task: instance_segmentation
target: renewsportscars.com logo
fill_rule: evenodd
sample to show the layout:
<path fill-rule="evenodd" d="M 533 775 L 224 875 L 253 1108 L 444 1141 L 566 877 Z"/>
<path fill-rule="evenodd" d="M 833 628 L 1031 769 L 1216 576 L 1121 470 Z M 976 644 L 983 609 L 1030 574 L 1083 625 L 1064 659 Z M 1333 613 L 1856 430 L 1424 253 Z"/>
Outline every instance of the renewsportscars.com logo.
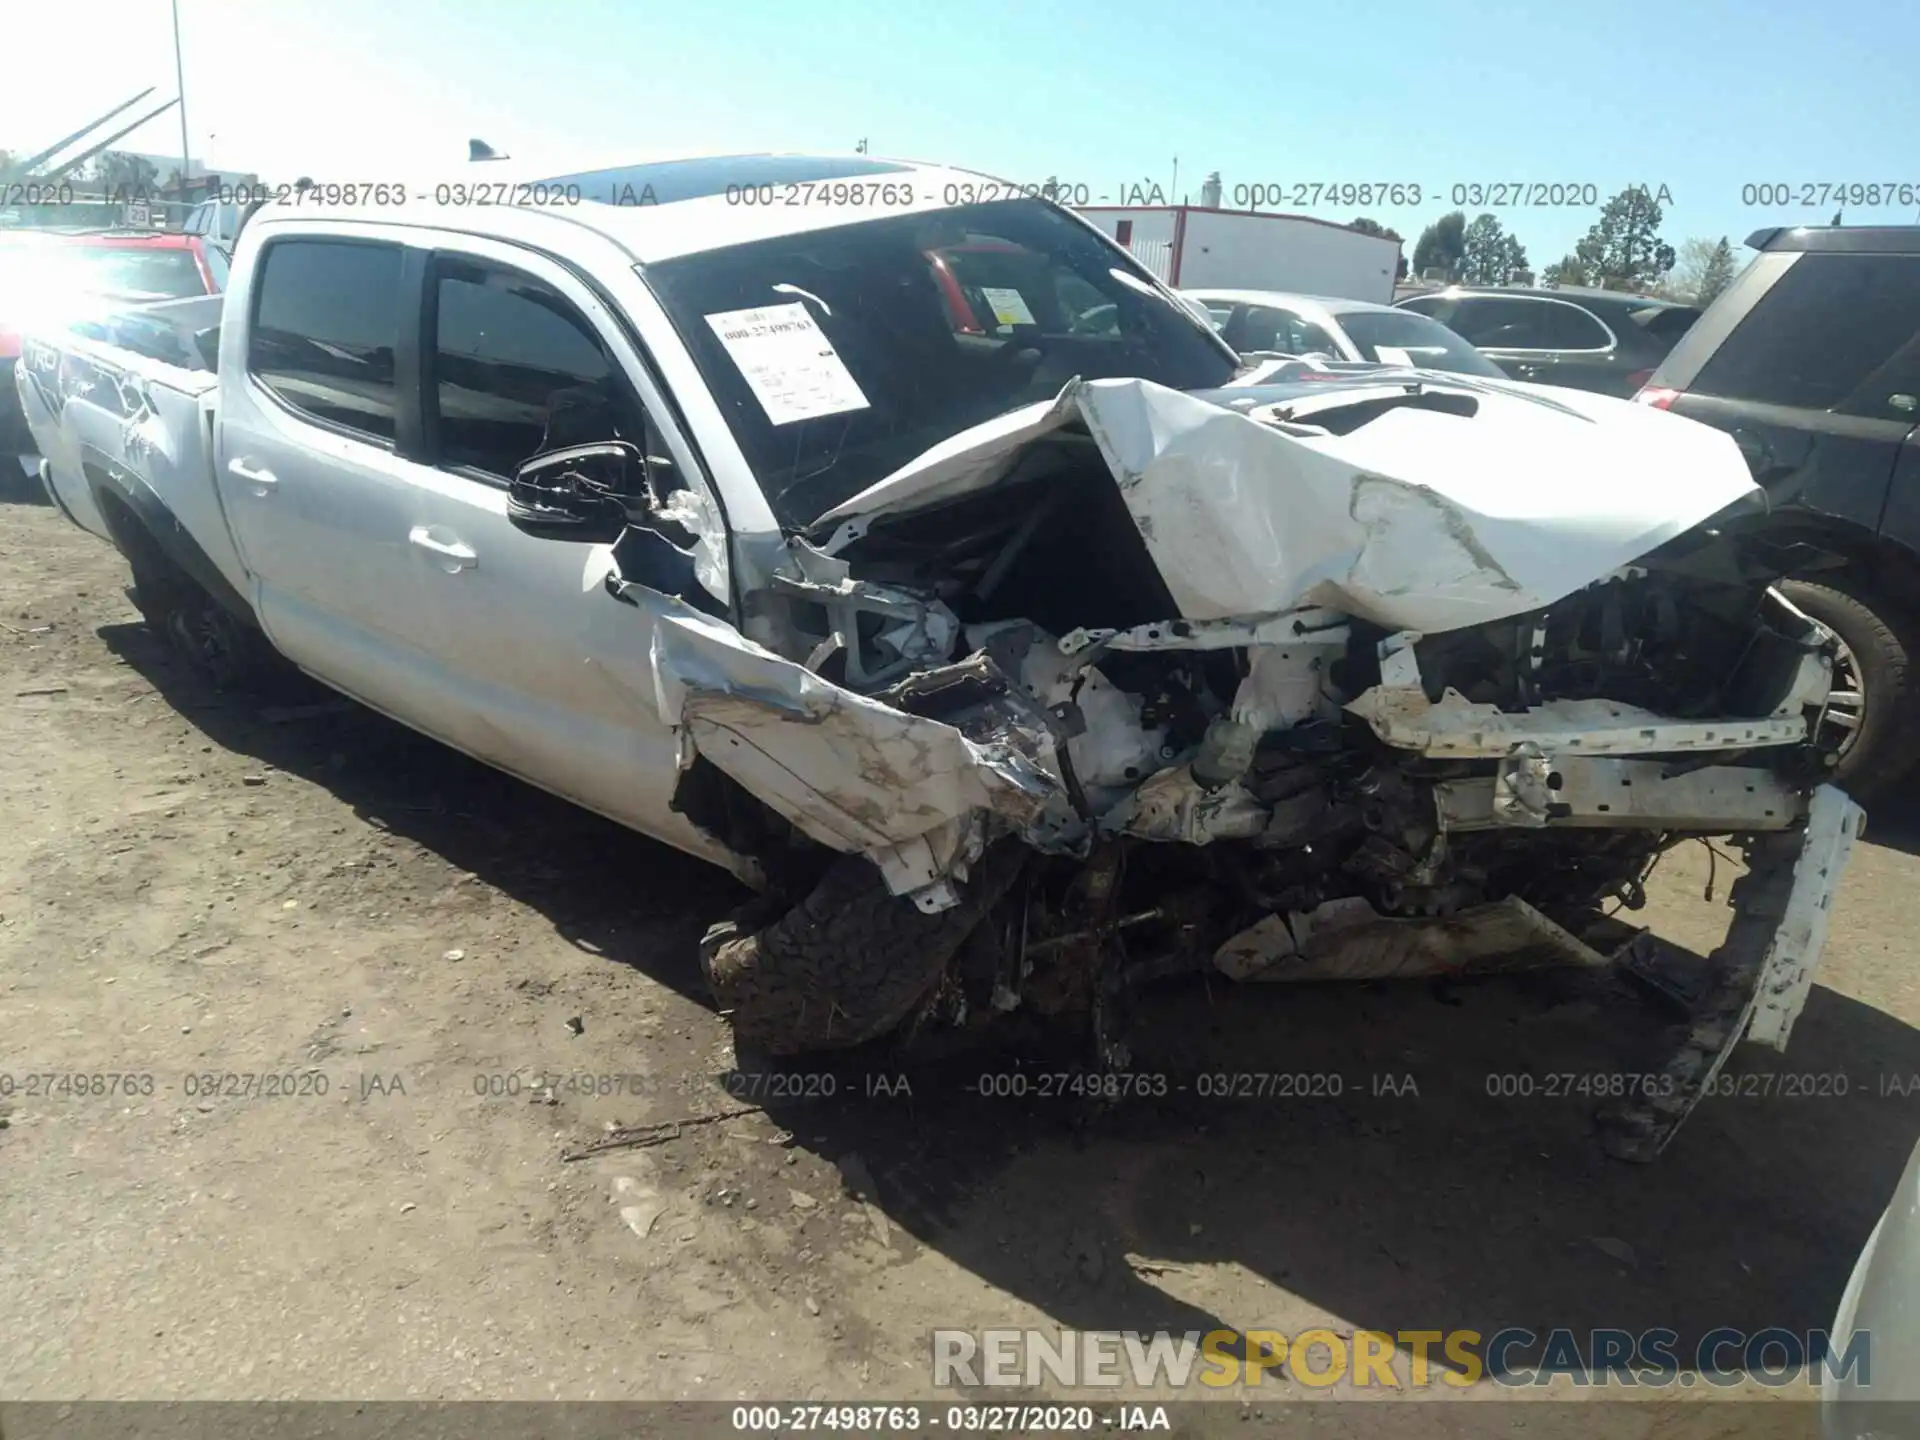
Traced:
<path fill-rule="evenodd" d="M 1557 1329 L 1543 1332 L 1513 1326 L 1488 1334 L 1471 1329 L 1337 1332 L 1317 1327 L 1290 1334 L 1276 1330 L 1156 1332 L 997 1329 L 932 1331 L 932 1382 L 937 1387 L 1133 1386 L 1141 1389 L 1258 1386 L 1271 1374 L 1313 1387 L 1420 1389 L 1438 1385 L 1465 1388 L 1486 1380 L 1502 1386 L 1665 1387 L 1820 1384 L 1824 1374 L 1871 1384 L 1871 1335 L 1855 1331 L 1839 1349 L 1825 1331 L 1714 1329 L 1685 1350 L 1675 1330 Z"/>

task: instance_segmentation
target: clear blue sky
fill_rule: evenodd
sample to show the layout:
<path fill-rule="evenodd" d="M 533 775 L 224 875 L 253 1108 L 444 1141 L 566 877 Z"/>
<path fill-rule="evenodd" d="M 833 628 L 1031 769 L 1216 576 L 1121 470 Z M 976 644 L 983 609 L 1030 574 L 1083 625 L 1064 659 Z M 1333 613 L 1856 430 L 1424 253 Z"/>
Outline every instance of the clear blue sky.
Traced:
<path fill-rule="evenodd" d="M 1368 209 L 1408 238 L 1447 209 L 1453 183 L 1506 180 L 1593 183 L 1602 197 L 1631 182 L 1670 188 L 1664 238 L 1745 234 L 1770 222 L 1826 223 L 1834 209 L 1744 205 L 1743 183 L 1897 182 L 1920 187 L 1920 0 L 1708 0 L 1665 7 L 1521 3 L 1229 3 L 870 0 L 575 0 L 180 0 L 191 139 L 196 158 L 277 178 L 370 179 L 463 161 L 468 136 L 561 166 L 674 151 L 850 149 L 864 136 L 876 154 L 943 160 L 1030 182 L 1055 174 L 1104 196 L 1147 183 L 1196 193 L 1206 171 L 1219 170 L 1228 191 L 1257 182 L 1413 182 L 1430 192 L 1423 205 Z M 172 94 L 173 64 L 167 0 L 79 0 L 53 6 L 22 2 L 6 20 L 14 59 L 0 88 L 0 147 L 35 149 L 148 83 Z M 1570 248 L 1592 219 L 1584 210 L 1518 208 L 1499 212 L 1540 267 Z M 124 148 L 177 152 L 180 122 L 170 113 L 127 138 Z M 1914 221 L 1920 209 L 1847 207 L 1848 222 Z M 1344 222 L 1356 208 L 1337 204 L 1310 212 Z"/>

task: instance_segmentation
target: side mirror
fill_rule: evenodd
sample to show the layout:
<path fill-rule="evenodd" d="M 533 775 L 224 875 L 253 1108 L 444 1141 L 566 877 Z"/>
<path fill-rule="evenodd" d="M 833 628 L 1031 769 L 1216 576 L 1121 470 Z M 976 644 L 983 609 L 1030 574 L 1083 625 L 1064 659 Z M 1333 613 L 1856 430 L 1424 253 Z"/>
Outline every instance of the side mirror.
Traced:
<path fill-rule="evenodd" d="M 636 446 L 623 441 L 604 441 L 558 449 L 534 456 L 520 466 L 509 487 L 507 515 L 511 525 L 535 538 L 585 543 L 610 543 L 618 539 L 629 523 L 627 498 L 638 488 L 632 481 L 644 474 L 644 458 Z"/>

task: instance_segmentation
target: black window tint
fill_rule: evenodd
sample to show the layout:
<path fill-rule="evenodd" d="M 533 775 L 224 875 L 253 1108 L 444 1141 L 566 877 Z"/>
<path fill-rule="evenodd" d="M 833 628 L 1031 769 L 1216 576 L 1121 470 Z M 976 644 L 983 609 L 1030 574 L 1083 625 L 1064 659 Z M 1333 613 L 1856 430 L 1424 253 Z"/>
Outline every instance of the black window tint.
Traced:
<path fill-rule="evenodd" d="M 391 441 L 395 432 L 395 347 L 399 331 L 400 249 L 394 246 L 337 240 L 284 240 L 272 242 L 262 255 L 255 310 L 249 338 L 248 371 L 285 403 L 317 418 Z"/>
<path fill-rule="evenodd" d="M 564 298 L 534 278 L 499 267 L 443 258 L 438 264 L 436 338 L 432 392 L 437 406 L 440 460 L 449 466 L 468 466 L 509 479 L 524 460 L 553 448 L 622 438 L 645 449 L 638 409 L 613 358 L 586 320 Z"/>
<path fill-rule="evenodd" d="M 1554 308 L 1536 300 L 1507 297 L 1465 297 L 1459 301 L 1451 314 L 1434 316 L 1474 345 L 1489 348 L 1550 348 L 1545 311 Z"/>
<path fill-rule="evenodd" d="M 1607 348 L 1612 340 L 1604 326 L 1587 311 L 1571 304 L 1556 302 L 1531 302 L 1538 311 L 1536 332 L 1541 338 L 1535 342 L 1539 347 L 1560 350 L 1594 350 Z"/>
<path fill-rule="evenodd" d="M 1711 395 L 1875 418 L 1913 420 L 1915 398 L 1920 396 L 1920 256 L 1809 253 L 1797 259 L 1702 369 L 1692 389 Z"/>

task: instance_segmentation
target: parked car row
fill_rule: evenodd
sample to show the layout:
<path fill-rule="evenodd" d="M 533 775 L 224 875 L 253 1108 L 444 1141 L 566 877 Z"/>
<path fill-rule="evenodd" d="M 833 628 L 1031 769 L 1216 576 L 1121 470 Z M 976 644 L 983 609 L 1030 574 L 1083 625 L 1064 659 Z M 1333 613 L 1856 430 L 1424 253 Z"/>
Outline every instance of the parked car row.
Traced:
<path fill-rule="evenodd" d="M 1546 290 L 1456 286 L 1382 306 L 1353 300 L 1252 290 L 1190 289 L 1181 292 L 1206 307 L 1222 337 L 1242 353 L 1325 354 L 1328 358 L 1414 364 L 1427 368 L 1564 386 L 1628 399 L 1651 380 L 1657 365 L 1702 314 L 1697 307 L 1605 290 L 1565 289 Z"/>
<path fill-rule="evenodd" d="M 1444 323 L 1513 378 L 1527 382 L 1559 385 L 1628 398 L 1647 382 L 1662 359 L 1701 314 L 1697 307 L 1605 290 L 1563 288 L 1548 290 L 1457 287 L 1400 301 L 1400 307 Z"/>
<path fill-rule="evenodd" d="M 1417 312 L 1362 301 L 1292 295 L 1266 291 L 1190 289 L 1181 294 L 1202 304 L 1222 338 L 1241 354 L 1321 355 L 1334 360 L 1413 365 L 1450 372 L 1499 378 L 1504 372 L 1454 331 Z"/>
<path fill-rule="evenodd" d="M 1839 775 L 1856 793 L 1884 793 L 1920 762 L 1920 677 L 1913 673 L 1920 631 L 1920 226 L 1766 229 L 1747 240 L 1758 257 L 1708 309 L 1602 290 L 1455 287 L 1404 298 L 1392 313 L 1431 321 L 1434 339 L 1398 345 L 1379 334 L 1378 306 L 1262 292 L 1196 291 L 1224 338 L 1245 353 L 1323 354 L 1332 359 L 1385 361 L 1630 397 L 1730 433 L 1769 500 L 1773 541 L 1796 556 L 1784 594 L 1839 635 L 1843 646 L 1827 724 L 1842 732 Z"/>

